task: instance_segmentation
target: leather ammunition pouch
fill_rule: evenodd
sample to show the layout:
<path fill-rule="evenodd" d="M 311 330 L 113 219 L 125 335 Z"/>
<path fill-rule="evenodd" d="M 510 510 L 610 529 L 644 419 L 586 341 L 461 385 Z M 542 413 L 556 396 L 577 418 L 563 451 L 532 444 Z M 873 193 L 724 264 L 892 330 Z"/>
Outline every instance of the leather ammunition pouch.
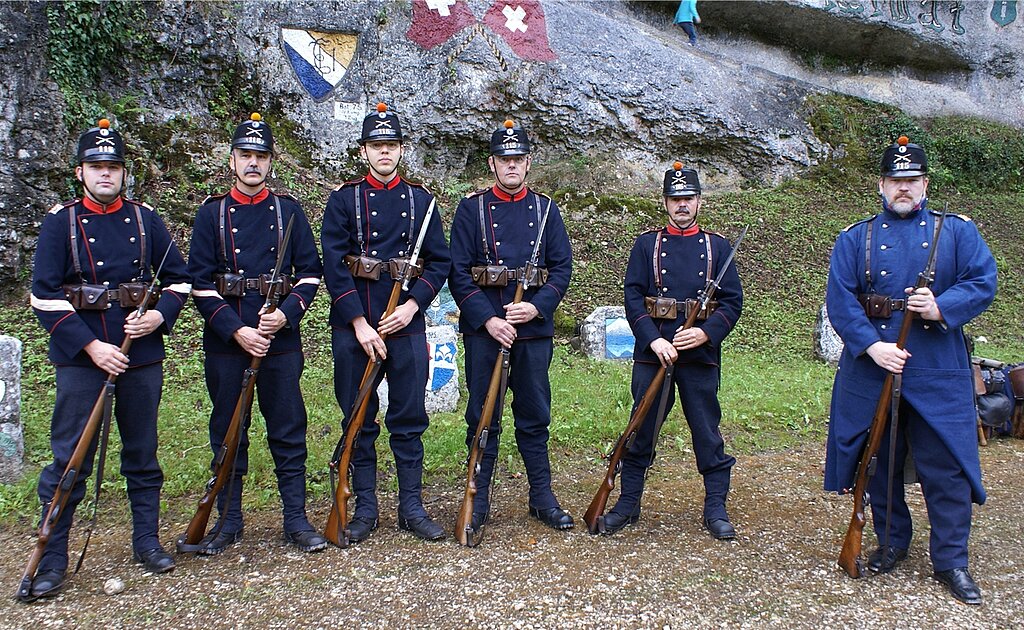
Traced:
<path fill-rule="evenodd" d="M 245 293 L 245 279 L 242 274 L 230 273 L 215 274 L 214 279 L 217 292 L 223 297 L 243 297 Z"/>
<path fill-rule="evenodd" d="M 148 287 L 148 283 L 136 282 L 122 283 L 115 289 L 109 289 L 104 285 L 89 284 L 63 285 L 66 300 L 77 310 L 106 310 L 114 303 L 118 303 L 124 308 L 136 308 L 140 305 Z M 153 307 L 160 298 L 160 290 L 156 289 L 151 296 L 147 308 Z"/>
<path fill-rule="evenodd" d="M 271 285 L 271 274 L 267 273 L 261 275 L 256 278 L 246 278 L 240 274 L 232 273 L 214 274 L 214 279 L 217 291 L 222 297 L 242 297 L 248 293 L 257 292 L 262 296 L 268 296 Z M 277 282 L 279 289 L 277 295 L 280 299 L 289 293 L 293 285 L 290 277 L 282 274 L 278 278 Z"/>
<path fill-rule="evenodd" d="M 1024 364 L 1013 367 L 1008 371 L 1008 376 L 1014 396 L 1017 401 L 1024 402 Z"/>
<path fill-rule="evenodd" d="M 344 260 L 354 278 L 378 281 L 382 273 L 387 273 L 394 280 L 403 279 L 403 274 L 409 262 L 409 258 L 393 258 L 387 261 L 365 256 L 345 255 Z M 421 276 L 424 262 L 422 258 L 417 258 L 417 266 L 412 267 L 410 274 L 410 279 Z"/>
<path fill-rule="evenodd" d="M 710 300 L 703 310 L 702 308 L 698 313 L 696 317 L 696 321 L 706 321 L 710 316 L 719 306 L 719 302 L 714 300 Z M 692 298 L 684 300 L 684 316 L 688 319 L 693 311 L 699 307 L 700 303 L 698 300 Z"/>
<path fill-rule="evenodd" d="M 644 298 L 645 308 L 652 318 L 657 319 L 675 320 L 678 316 L 678 303 L 674 298 L 656 297 L 649 296 Z"/>
<path fill-rule="evenodd" d="M 648 296 L 644 298 L 646 311 L 655 319 L 673 320 L 678 319 L 680 303 L 683 310 L 684 318 L 688 319 L 694 310 L 698 308 L 700 304 L 698 300 L 690 298 L 680 302 L 672 298 Z M 712 300 L 708 302 L 707 306 L 698 313 L 696 319 L 701 322 L 705 320 L 720 306 L 717 301 Z"/>
<path fill-rule="evenodd" d="M 521 280 L 526 272 L 526 268 L 510 269 L 503 265 L 488 265 L 486 266 L 475 266 L 470 269 L 472 280 L 478 286 L 486 288 L 491 287 L 505 287 Z M 528 281 L 527 288 L 533 288 L 542 286 L 548 282 L 549 273 L 546 268 L 536 267 L 532 278 Z"/>
<path fill-rule="evenodd" d="M 884 295 L 874 294 L 859 294 L 858 299 L 865 311 L 865 314 L 870 318 L 881 318 L 886 319 L 891 318 L 893 311 L 904 311 L 906 302 L 904 299 L 894 299 Z"/>
<path fill-rule="evenodd" d="M 418 258 L 415 266 L 409 266 L 409 258 L 392 258 L 387 263 L 387 268 L 390 275 L 394 280 L 401 280 L 408 269 L 410 279 L 416 278 L 422 275 L 424 262 L 422 258 Z"/>
<path fill-rule="evenodd" d="M 360 256 L 346 255 L 344 259 L 353 277 L 370 280 L 379 280 L 383 261 L 379 259 L 361 255 Z"/>

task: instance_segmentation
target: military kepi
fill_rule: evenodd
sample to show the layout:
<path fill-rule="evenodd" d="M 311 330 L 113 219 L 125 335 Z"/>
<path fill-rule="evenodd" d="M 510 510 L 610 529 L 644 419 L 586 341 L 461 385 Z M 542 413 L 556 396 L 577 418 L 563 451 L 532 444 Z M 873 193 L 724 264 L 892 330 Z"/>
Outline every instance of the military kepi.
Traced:
<path fill-rule="evenodd" d="M 259 113 L 253 112 L 249 119 L 238 126 L 232 136 L 231 149 L 239 149 L 273 153 L 274 143 L 270 127 L 263 120 Z"/>
<path fill-rule="evenodd" d="M 377 104 L 376 111 L 369 114 L 364 118 L 359 144 L 376 141 L 393 141 L 402 142 L 404 138 L 402 128 L 397 114 L 391 112 L 386 104 L 382 102 Z"/>
<path fill-rule="evenodd" d="M 664 181 L 664 197 L 689 197 L 701 194 L 701 187 L 697 171 L 690 168 L 683 168 L 682 163 L 678 162 L 673 163 L 673 167 L 665 172 Z"/>
<path fill-rule="evenodd" d="M 531 147 L 529 137 L 525 129 L 516 126 L 512 120 L 506 120 L 502 127 L 492 133 L 490 144 L 490 153 L 495 156 L 506 156 L 525 155 L 531 153 Z"/>
<path fill-rule="evenodd" d="M 78 142 L 77 159 L 79 163 L 89 162 L 108 161 L 125 163 L 125 146 L 121 135 L 115 130 L 110 128 L 110 121 L 105 118 L 98 121 L 97 126 L 88 130 L 81 135 Z"/>
<path fill-rule="evenodd" d="M 899 137 L 897 141 L 885 149 L 881 162 L 881 176 L 893 178 L 906 178 L 922 176 L 927 174 L 927 160 L 925 152 L 921 146 L 909 142 L 909 138 L 904 135 Z"/>

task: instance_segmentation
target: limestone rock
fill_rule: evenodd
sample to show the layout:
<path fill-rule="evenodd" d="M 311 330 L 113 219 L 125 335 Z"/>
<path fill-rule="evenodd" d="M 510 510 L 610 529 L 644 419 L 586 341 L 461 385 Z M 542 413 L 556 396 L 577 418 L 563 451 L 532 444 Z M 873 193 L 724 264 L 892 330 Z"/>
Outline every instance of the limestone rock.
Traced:
<path fill-rule="evenodd" d="M 604 306 L 596 309 L 586 318 L 580 328 L 579 349 L 585 354 L 595 359 L 602 360 L 624 360 L 632 358 L 635 340 L 625 317 L 625 309 L 621 306 Z"/>
<path fill-rule="evenodd" d="M 22 345 L 18 339 L 0 334 L 0 483 L 12 483 L 18 481 L 22 476 L 24 450 L 23 435 L 20 411 L 20 385 Z"/>

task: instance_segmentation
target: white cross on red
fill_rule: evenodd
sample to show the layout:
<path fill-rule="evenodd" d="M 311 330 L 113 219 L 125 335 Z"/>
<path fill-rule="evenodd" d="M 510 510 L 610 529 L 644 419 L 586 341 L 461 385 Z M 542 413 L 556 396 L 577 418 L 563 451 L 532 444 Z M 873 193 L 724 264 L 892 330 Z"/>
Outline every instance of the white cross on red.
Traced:
<path fill-rule="evenodd" d="M 432 10 L 436 10 L 441 17 L 446 17 L 451 15 L 449 8 L 450 7 L 456 4 L 456 0 L 426 0 L 427 7 Z"/>
<path fill-rule="evenodd" d="M 526 16 L 525 10 L 518 4 L 514 10 L 510 5 L 506 4 L 502 12 L 507 19 L 505 25 L 512 33 L 518 30 L 524 33 L 527 31 L 527 26 L 522 19 Z"/>

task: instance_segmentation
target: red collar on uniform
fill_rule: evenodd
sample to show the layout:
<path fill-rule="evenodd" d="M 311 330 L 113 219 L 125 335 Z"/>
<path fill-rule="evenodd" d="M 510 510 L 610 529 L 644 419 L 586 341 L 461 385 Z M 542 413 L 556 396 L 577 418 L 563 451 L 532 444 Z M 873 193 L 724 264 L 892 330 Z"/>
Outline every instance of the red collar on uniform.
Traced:
<path fill-rule="evenodd" d="M 670 224 L 666 225 L 666 230 L 670 235 L 679 236 L 695 236 L 699 231 L 699 227 L 696 223 L 685 229 L 681 229 Z"/>
<path fill-rule="evenodd" d="M 519 202 L 527 196 L 527 187 L 525 186 L 518 192 L 513 195 L 510 195 L 504 191 L 496 184 L 492 188 L 493 194 L 500 200 L 504 202 L 514 201 Z"/>
<path fill-rule="evenodd" d="M 82 204 L 86 210 L 94 213 L 103 214 L 108 214 L 116 212 L 121 209 L 123 205 L 123 199 L 119 195 L 112 203 L 105 205 L 98 203 L 87 196 L 82 197 Z"/>
<path fill-rule="evenodd" d="M 250 196 L 240 191 L 235 187 L 233 187 L 230 192 L 230 196 L 236 201 L 242 204 L 255 205 L 260 203 L 269 197 L 269 190 L 265 187 L 258 193 L 254 196 Z"/>
<path fill-rule="evenodd" d="M 368 173 L 366 177 L 366 181 L 372 188 L 379 189 L 386 189 L 390 190 L 401 184 L 401 176 L 397 175 L 388 182 L 386 183 L 380 181 L 371 174 Z"/>

